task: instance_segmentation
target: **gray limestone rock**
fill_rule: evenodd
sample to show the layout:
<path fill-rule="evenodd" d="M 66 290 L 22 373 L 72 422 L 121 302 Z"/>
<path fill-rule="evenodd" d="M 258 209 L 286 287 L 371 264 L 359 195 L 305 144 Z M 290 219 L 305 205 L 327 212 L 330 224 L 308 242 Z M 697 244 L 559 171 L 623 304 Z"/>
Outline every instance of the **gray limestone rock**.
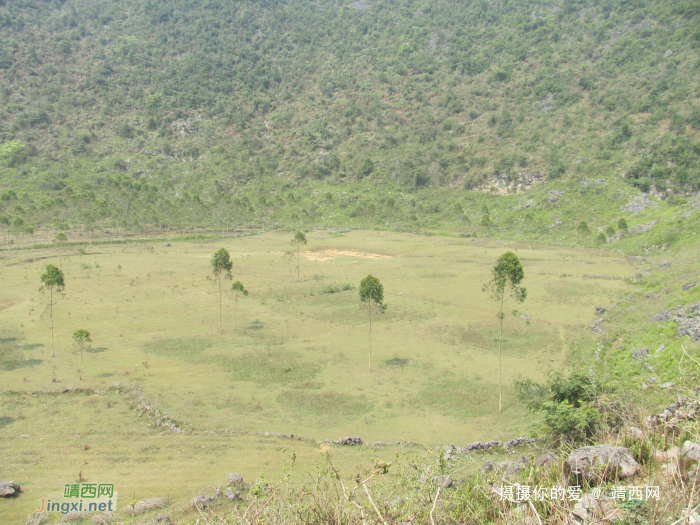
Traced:
<path fill-rule="evenodd" d="M 658 202 L 650 200 L 646 195 L 642 195 L 634 197 L 628 204 L 621 207 L 621 211 L 625 212 L 629 212 L 636 213 L 644 210 L 649 207 L 657 207 L 659 206 Z"/>
<path fill-rule="evenodd" d="M 230 500 L 233 501 L 240 499 L 240 493 L 229 487 L 229 488 L 226 489 L 225 493 L 225 497 Z"/>
<path fill-rule="evenodd" d="M 20 485 L 11 481 L 4 482 L 0 481 L 0 497 L 10 497 L 18 495 L 21 490 Z"/>
<path fill-rule="evenodd" d="M 622 479 L 632 476 L 640 469 L 640 465 L 636 462 L 628 448 L 603 444 L 592 446 L 582 447 L 571 452 L 565 463 L 566 470 L 581 480 L 589 481 Z"/>
<path fill-rule="evenodd" d="M 227 477 L 227 484 L 228 486 L 235 485 L 242 485 L 244 484 L 244 480 L 243 476 L 239 473 L 230 473 Z"/>
<path fill-rule="evenodd" d="M 694 483 L 694 480 L 699 477 L 700 471 L 700 445 L 697 444 L 690 441 L 686 441 L 681 448 L 678 460 L 678 466 L 681 474 L 686 483 Z"/>

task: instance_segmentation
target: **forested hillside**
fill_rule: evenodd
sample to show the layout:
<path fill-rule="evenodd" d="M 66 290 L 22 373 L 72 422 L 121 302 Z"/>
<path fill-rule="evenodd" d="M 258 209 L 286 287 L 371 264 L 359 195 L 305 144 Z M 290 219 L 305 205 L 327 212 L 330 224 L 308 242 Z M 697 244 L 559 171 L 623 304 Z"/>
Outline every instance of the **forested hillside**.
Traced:
<path fill-rule="evenodd" d="M 700 190 L 700 105 L 697 92 L 700 75 L 700 1 L 626 0 L 493 0 L 487 1 L 329 0 L 174 0 L 170 1 L 92 0 L 0 0 L 0 227 L 16 231 L 46 226 L 65 228 L 79 224 L 220 226 L 365 221 L 376 224 L 415 224 L 430 213 L 461 216 L 469 188 L 511 194 L 548 180 L 614 180 L 664 198 Z M 438 186 L 453 190 L 430 197 Z"/>

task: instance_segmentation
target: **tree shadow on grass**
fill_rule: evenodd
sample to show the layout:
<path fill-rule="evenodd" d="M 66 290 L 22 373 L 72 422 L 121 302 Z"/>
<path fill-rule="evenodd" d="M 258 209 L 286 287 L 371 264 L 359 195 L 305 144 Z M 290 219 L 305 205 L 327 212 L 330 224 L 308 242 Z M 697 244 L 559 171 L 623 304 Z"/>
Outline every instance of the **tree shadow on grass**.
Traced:
<path fill-rule="evenodd" d="M 85 352 L 94 354 L 99 353 L 101 353 L 109 349 L 106 347 L 93 347 L 95 348 L 91 348 L 85 349 Z"/>
<path fill-rule="evenodd" d="M 25 350 L 31 350 L 44 347 L 44 344 L 39 343 L 35 343 L 31 344 L 20 345 L 18 349 Z"/>
<path fill-rule="evenodd" d="M 17 344 L 24 339 L 13 335 L 5 331 L 0 331 L 0 370 L 7 371 L 11 371 L 23 368 L 34 366 L 42 363 L 43 361 L 39 359 L 24 359 L 23 351 L 43 347 L 43 344 L 27 344 L 21 345 Z"/>
<path fill-rule="evenodd" d="M 7 358 L 0 362 L 0 370 L 11 371 L 19 369 L 33 366 L 41 364 L 44 361 L 40 359 L 25 359 Z"/>
<path fill-rule="evenodd" d="M 406 358 L 400 358 L 396 357 L 388 360 L 385 360 L 384 363 L 386 366 L 395 367 L 403 367 L 407 366 L 410 361 L 410 359 Z"/>
<path fill-rule="evenodd" d="M 0 418 L 0 429 L 4 428 L 4 427 L 8 426 L 14 422 L 14 419 L 10 417 L 4 416 Z"/>

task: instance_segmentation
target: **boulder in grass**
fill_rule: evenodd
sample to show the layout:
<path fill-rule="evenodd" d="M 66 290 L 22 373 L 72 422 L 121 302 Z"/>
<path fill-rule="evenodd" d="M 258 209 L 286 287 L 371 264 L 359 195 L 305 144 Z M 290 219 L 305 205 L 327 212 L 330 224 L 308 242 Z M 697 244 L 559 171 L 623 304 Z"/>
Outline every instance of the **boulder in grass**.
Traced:
<path fill-rule="evenodd" d="M 567 525 L 576 525 L 584 523 L 591 523 L 603 520 L 613 514 L 617 507 L 616 502 L 610 497 L 603 495 L 589 494 L 582 495 L 580 499 L 575 505 L 567 521 Z"/>
<path fill-rule="evenodd" d="M 697 444 L 690 441 L 686 441 L 681 448 L 678 460 L 678 467 L 683 478 L 686 483 L 694 483 L 694 479 L 700 477 L 700 445 Z"/>
<path fill-rule="evenodd" d="M 227 486 L 238 485 L 242 485 L 244 484 L 244 480 L 243 476 L 239 473 L 230 473 L 227 477 Z"/>
<path fill-rule="evenodd" d="M 452 487 L 454 483 L 454 481 L 450 475 L 442 475 L 438 476 L 435 476 L 432 478 L 434 482 L 440 486 L 445 489 Z"/>
<path fill-rule="evenodd" d="M 340 439 L 336 441 L 333 441 L 333 444 L 347 446 L 361 445 L 363 444 L 363 440 L 359 437 L 345 437 L 347 438 Z"/>
<path fill-rule="evenodd" d="M 603 481 L 627 478 L 637 473 L 640 467 L 628 448 L 603 444 L 592 446 L 582 447 L 571 452 L 565 463 L 567 472 L 576 476 L 579 481 L 593 482 L 599 480 Z"/>
<path fill-rule="evenodd" d="M 122 510 L 127 514 L 132 515 L 141 514 L 157 508 L 164 508 L 170 505 L 170 500 L 166 497 L 155 497 L 144 499 L 133 505 L 128 505 Z"/>
<path fill-rule="evenodd" d="M 226 489 L 225 493 L 225 497 L 229 500 L 234 501 L 240 499 L 240 492 L 237 491 L 229 487 L 229 488 Z"/>
<path fill-rule="evenodd" d="M 8 497 L 17 496 L 21 490 L 20 485 L 11 481 L 5 482 L 0 481 L 0 497 Z"/>
<path fill-rule="evenodd" d="M 543 467 L 549 467 L 557 463 L 558 459 L 554 454 L 550 452 L 546 452 L 541 456 L 537 460 L 537 465 Z"/>
<path fill-rule="evenodd" d="M 193 497 L 192 504 L 193 506 L 204 507 L 206 507 L 207 503 L 213 500 L 213 499 L 214 498 L 201 495 L 194 498 Z"/>

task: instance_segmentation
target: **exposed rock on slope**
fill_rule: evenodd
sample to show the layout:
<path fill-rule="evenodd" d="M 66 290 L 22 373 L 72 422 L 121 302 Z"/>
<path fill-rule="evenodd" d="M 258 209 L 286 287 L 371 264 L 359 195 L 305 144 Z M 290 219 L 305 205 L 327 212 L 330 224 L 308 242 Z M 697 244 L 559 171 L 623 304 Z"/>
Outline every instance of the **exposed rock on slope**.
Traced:
<path fill-rule="evenodd" d="M 601 480 L 610 480 L 627 478 L 635 474 L 640 469 L 640 465 L 636 462 L 628 448 L 603 444 L 592 446 L 582 447 L 571 452 L 565 463 L 566 469 L 569 473 L 573 474 L 581 481 L 591 482 Z"/>

